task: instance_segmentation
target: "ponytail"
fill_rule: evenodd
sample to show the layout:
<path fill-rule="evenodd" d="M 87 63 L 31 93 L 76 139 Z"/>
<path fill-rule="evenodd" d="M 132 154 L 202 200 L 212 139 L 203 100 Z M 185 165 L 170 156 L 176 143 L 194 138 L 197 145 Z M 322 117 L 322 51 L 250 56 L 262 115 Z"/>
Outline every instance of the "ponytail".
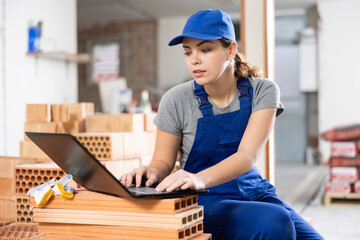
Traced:
<path fill-rule="evenodd" d="M 263 74 L 261 69 L 255 66 L 250 65 L 245 59 L 244 55 L 237 51 L 234 60 L 234 75 L 238 78 L 247 78 L 251 76 L 256 77 L 262 77 Z M 231 42 L 230 40 L 224 38 L 220 38 L 219 40 L 224 48 L 228 48 L 230 46 Z"/>

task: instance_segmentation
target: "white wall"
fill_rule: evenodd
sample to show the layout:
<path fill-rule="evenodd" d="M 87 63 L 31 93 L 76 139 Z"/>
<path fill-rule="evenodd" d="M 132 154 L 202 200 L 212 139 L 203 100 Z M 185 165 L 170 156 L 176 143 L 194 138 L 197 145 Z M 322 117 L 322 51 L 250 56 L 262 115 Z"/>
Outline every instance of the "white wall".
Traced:
<path fill-rule="evenodd" d="M 360 1 L 356 0 L 349 0 L 345 1 L 320 1 L 318 4 L 318 9 L 321 20 L 318 38 L 319 54 L 319 129 L 320 133 L 335 126 L 353 123 L 360 123 L 360 110 L 359 112 L 360 94 L 359 59 L 360 55 L 360 33 L 359 29 L 360 17 Z M 320 150 L 323 156 L 323 160 L 327 161 L 330 154 L 329 142 L 320 141 Z"/>
<path fill-rule="evenodd" d="M 169 88 L 192 78 L 186 67 L 182 46 L 181 44 L 175 46 L 169 47 L 168 44 L 171 39 L 181 34 L 184 26 L 188 17 L 187 15 L 183 17 L 171 18 L 160 18 L 158 21 L 157 43 L 158 55 L 157 74 L 158 82 L 157 80 L 158 88 L 166 90 Z"/>
<path fill-rule="evenodd" d="M 27 29 L 30 20 L 43 21 L 42 39 L 55 43 L 56 50 L 71 53 L 77 52 L 77 35 L 76 0 L 64 0 L 60 1 L 54 0 L 4 0 L 5 2 L 5 75 L 5 100 L 6 148 L 4 154 L 11 156 L 19 156 L 19 141 L 23 140 L 25 116 L 25 103 L 69 103 L 77 101 L 77 65 L 74 63 L 70 63 L 62 61 L 37 58 L 26 55 L 28 42 Z"/>
<path fill-rule="evenodd" d="M 5 95 L 4 88 L 4 58 L 4 26 L 3 22 L 4 10 L 4 0 L 0 0 L 0 155 L 4 155 L 5 151 L 5 135 L 6 137 L 5 130 L 5 106 L 4 99 Z"/>

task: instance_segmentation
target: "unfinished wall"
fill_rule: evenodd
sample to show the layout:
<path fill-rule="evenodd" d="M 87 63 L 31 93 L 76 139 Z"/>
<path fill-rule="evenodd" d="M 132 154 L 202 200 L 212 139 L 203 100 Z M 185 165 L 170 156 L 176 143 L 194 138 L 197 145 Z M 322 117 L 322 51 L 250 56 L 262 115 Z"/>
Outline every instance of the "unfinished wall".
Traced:
<path fill-rule="evenodd" d="M 4 154 L 14 156 L 19 156 L 19 141 L 23 139 L 23 125 L 25 121 L 25 103 L 69 103 L 77 101 L 77 64 L 59 60 L 52 60 L 27 56 L 27 41 L 28 37 L 27 32 L 29 21 L 43 21 L 42 35 L 42 39 L 52 42 L 56 51 L 61 51 L 69 53 L 73 53 L 77 52 L 76 32 L 76 0 L 65 0 L 61 1 L 51 0 L 4 0 L 5 4 L 4 9 L 5 63 L 4 67 L 5 71 L 4 79 L 5 87 L 4 91 L 6 94 L 4 101 L 5 103 L 6 147 Z"/>
<path fill-rule="evenodd" d="M 360 123 L 360 117 L 358 104 L 360 101 L 360 78 L 357 70 L 359 67 L 360 45 L 359 47 L 360 37 L 360 33 L 357 29 L 359 28 L 358 24 L 360 21 L 360 1 L 354 0 L 346 1 L 321 1 L 317 4 L 320 17 L 320 24 L 318 36 L 319 38 L 319 101 L 319 131 L 320 133 L 327 129 L 340 125 L 354 123 Z M 323 160 L 327 161 L 330 154 L 330 147 L 328 142 L 320 141 L 320 150 L 323 156 Z"/>
<path fill-rule="evenodd" d="M 90 52 L 91 44 L 97 42 L 115 41 L 120 43 L 120 76 L 125 77 L 127 81 L 127 86 L 132 89 L 135 96 L 139 101 L 141 91 L 149 87 L 154 87 L 156 80 L 156 21 L 148 20 L 150 21 L 141 21 L 123 22 L 109 23 L 105 25 L 97 25 L 87 29 L 80 30 L 78 34 L 78 48 L 79 52 Z M 79 69 L 78 73 L 79 79 L 79 101 L 90 101 L 95 102 L 96 111 L 101 111 L 99 91 L 97 85 L 91 87 L 87 82 L 88 72 L 87 65 L 79 65 Z M 150 101 L 156 101 L 155 96 L 150 93 Z"/>

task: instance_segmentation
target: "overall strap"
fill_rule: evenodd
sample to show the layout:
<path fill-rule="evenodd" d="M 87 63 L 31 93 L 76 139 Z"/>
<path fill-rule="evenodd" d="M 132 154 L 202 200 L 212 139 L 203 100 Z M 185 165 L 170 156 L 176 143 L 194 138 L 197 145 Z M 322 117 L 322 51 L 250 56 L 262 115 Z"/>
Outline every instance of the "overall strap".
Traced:
<path fill-rule="evenodd" d="M 238 88 L 240 93 L 239 97 L 240 103 L 240 109 L 245 110 L 250 110 L 251 113 L 252 100 L 253 96 L 253 94 L 252 87 L 249 80 L 246 78 L 240 78 L 237 82 L 237 88 Z"/>
<path fill-rule="evenodd" d="M 194 93 L 195 97 L 197 100 L 199 105 L 199 109 L 200 109 L 203 115 L 203 117 L 212 116 L 213 114 L 211 109 L 211 105 L 208 100 L 208 95 L 205 90 L 204 87 L 196 83 L 195 79 L 194 82 Z"/>

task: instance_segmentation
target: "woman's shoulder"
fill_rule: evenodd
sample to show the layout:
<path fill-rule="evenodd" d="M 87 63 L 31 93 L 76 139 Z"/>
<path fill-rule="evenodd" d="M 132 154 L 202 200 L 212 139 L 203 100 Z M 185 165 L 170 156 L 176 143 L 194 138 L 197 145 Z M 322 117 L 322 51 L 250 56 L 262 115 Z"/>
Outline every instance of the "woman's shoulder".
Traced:
<path fill-rule="evenodd" d="M 280 94 L 280 90 L 277 84 L 273 81 L 269 79 L 265 78 L 260 78 L 250 77 L 249 79 L 252 86 L 253 86 L 254 92 L 256 94 L 260 94 L 265 93 L 265 94 L 269 93 L 273 93 L 276 95 Z"/>
<path fill-rule="evenodd" d="M 194 105 L 194 100 L 196 104 L 196 99 L 194 98 L 194 94 L 193 92 L 194 88 L 194 84 L 193 80 L 191 80 L 177 85 L 171 88 L 162 96 L 161 101 L 162 102 L 175 102 L 177 106 L 178 105 L 186 106 L 190 105 Z"/>

